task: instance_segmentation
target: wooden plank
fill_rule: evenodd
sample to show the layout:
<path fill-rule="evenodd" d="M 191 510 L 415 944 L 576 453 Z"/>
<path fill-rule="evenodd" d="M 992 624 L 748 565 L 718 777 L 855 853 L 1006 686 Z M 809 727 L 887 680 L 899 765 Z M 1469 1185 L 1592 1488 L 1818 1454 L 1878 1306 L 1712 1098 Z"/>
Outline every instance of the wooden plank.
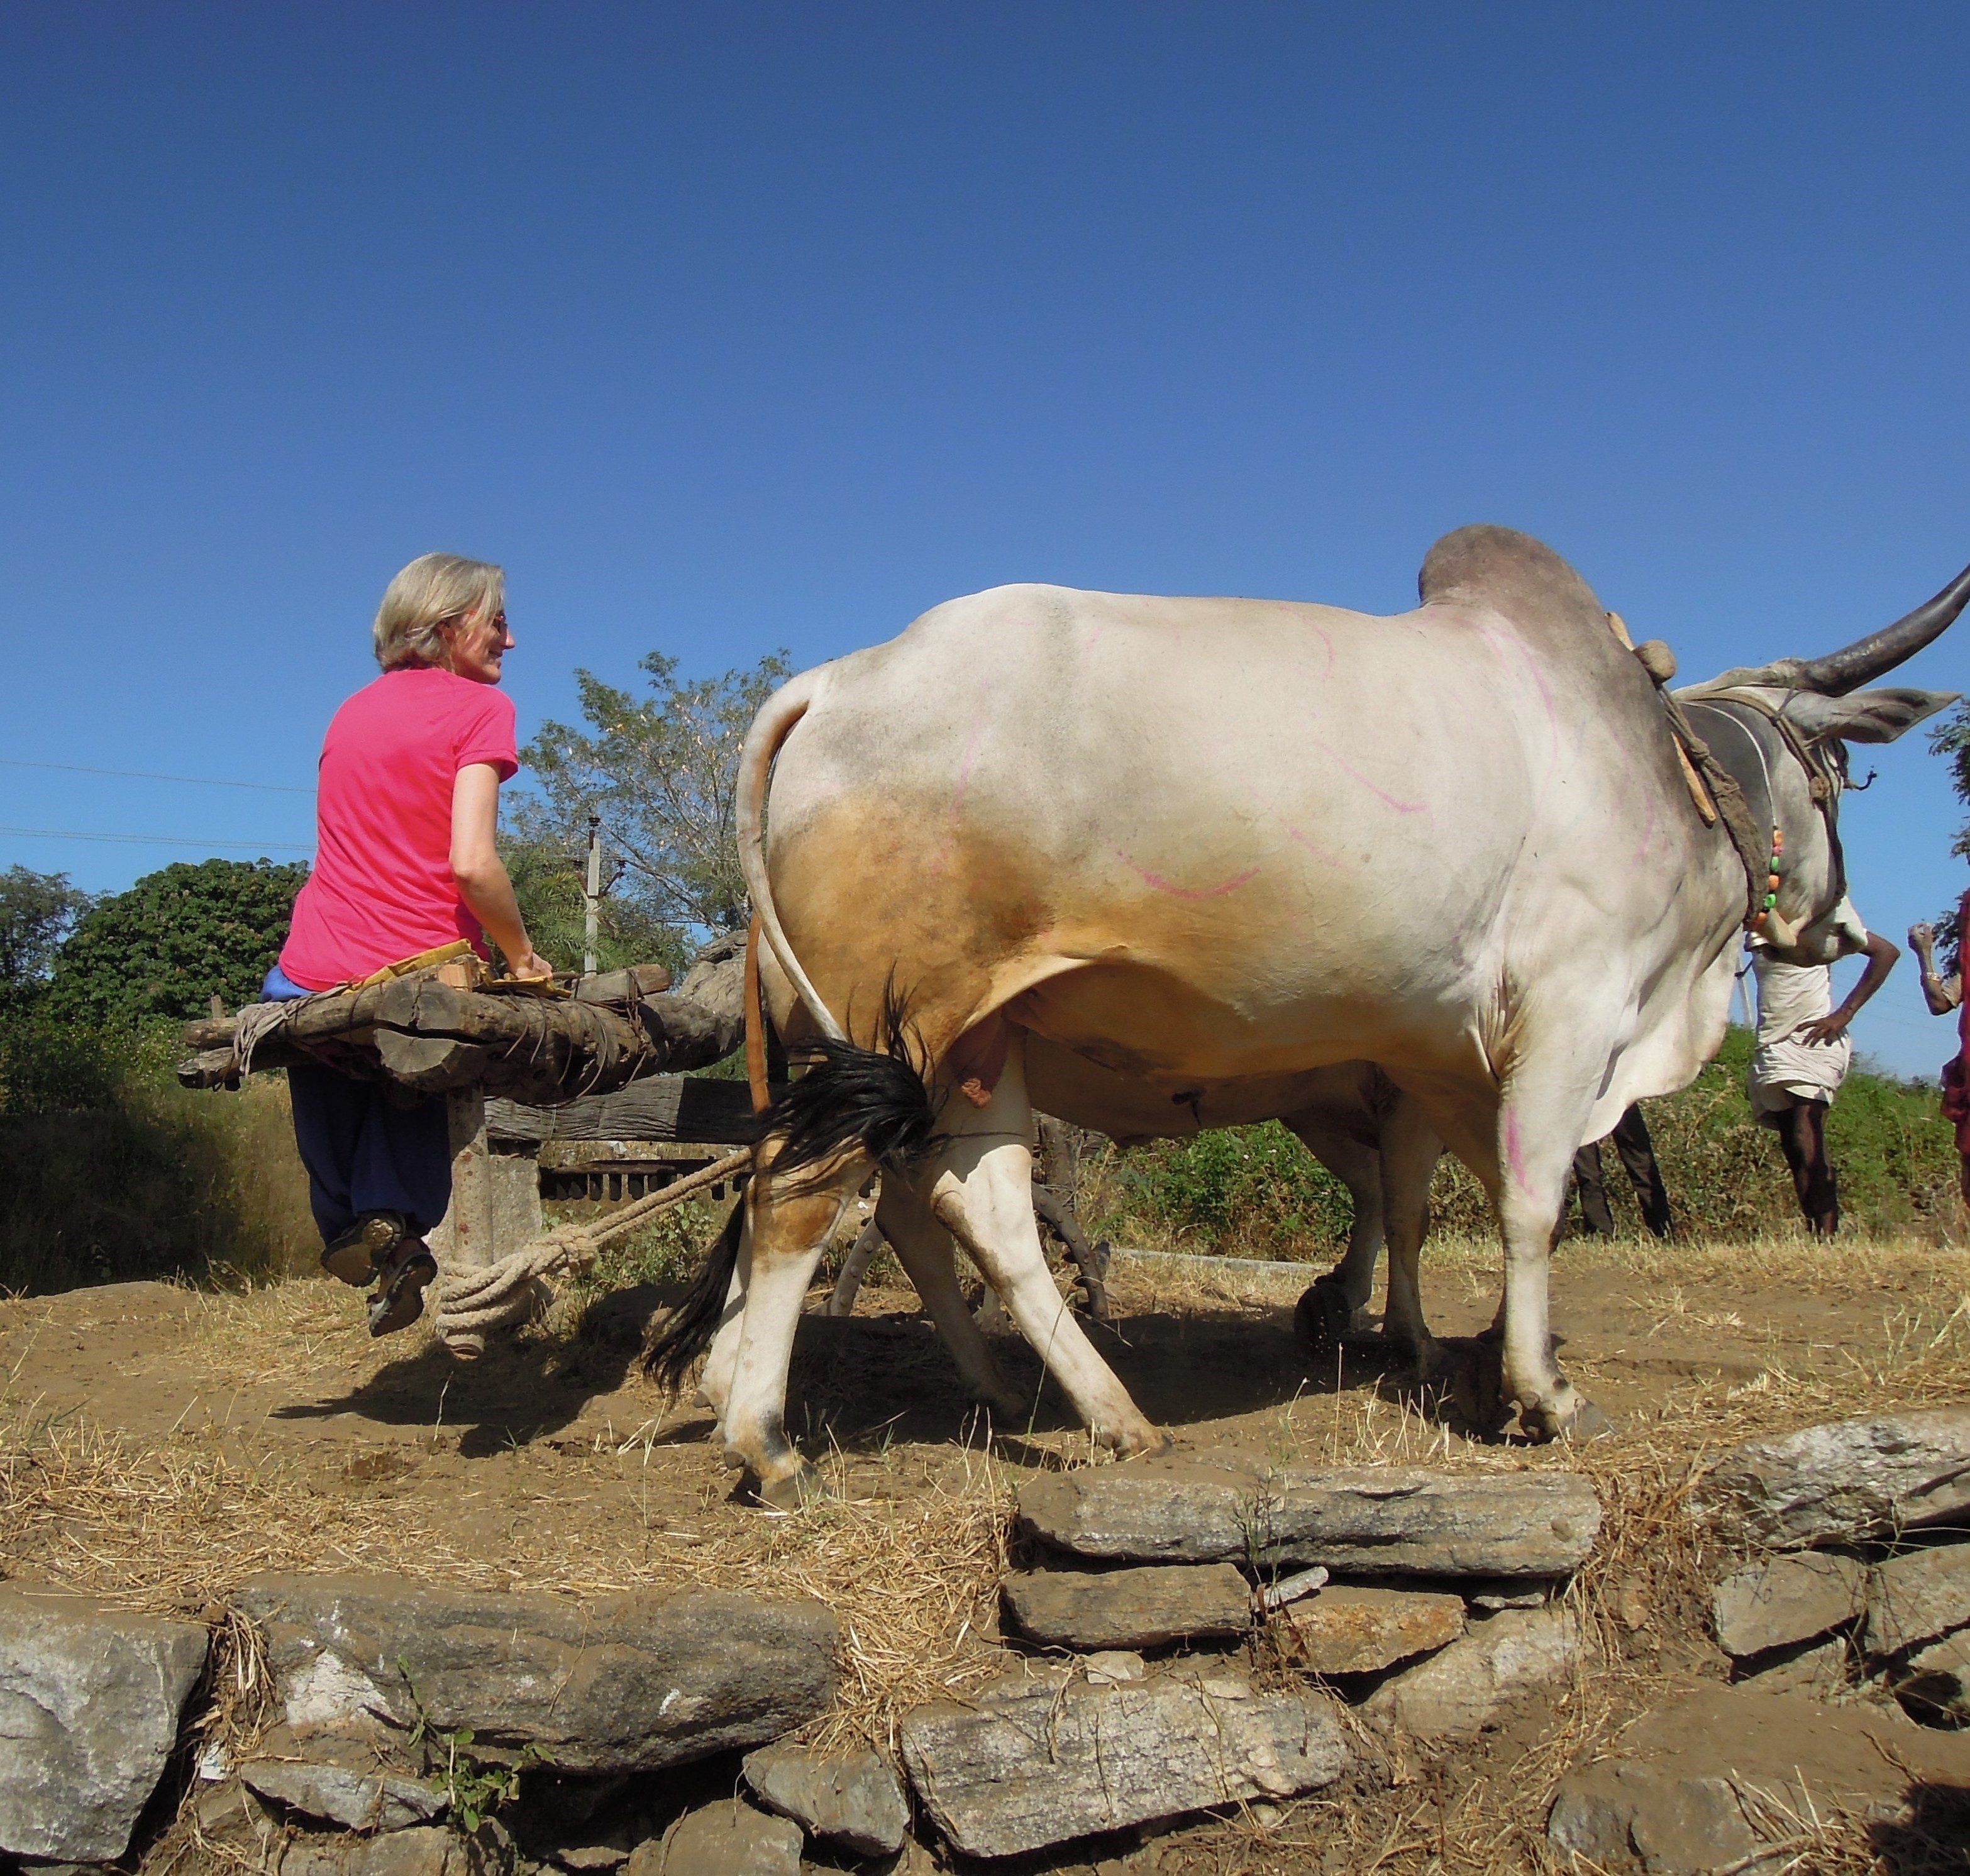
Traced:
<path fill-rule="evenodd" d="M 532 1107 L 506 1099 L 488 1101 L 488 1130 L 498 1137 L 525 1140 L 681 1141 L 734 1146 L 750 1144 L 757 1136 L 757 1124 L 746 1084 L 698 1077 L 659 1075 L 645 1078 L 609 1094 L 585 1097 L 554 1107 Z"/>

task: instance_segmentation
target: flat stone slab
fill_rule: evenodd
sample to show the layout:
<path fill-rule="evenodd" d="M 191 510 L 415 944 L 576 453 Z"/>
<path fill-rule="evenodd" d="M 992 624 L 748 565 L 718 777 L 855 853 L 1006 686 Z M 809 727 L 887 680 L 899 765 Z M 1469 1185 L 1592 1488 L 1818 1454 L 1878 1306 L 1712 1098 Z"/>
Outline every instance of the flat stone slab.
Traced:
<path fill-rule="evenodd" d="M 362 1772 L 341 1766 L 293 1760 L 264 1759 L 244 1762 L 239 1768 L 239 1780 L 256 1794 L 310 1816 L 360 1831 L 395 1831 L 429 1822 L 447 1809 L 447 1800 L 427 1783 L 382 1771 Z"/>
<path fill-rule="evenodd" d="M 1253 1595 L 1246 1579 L 1230 1563 L 1129 1568 L 1104 1572 L 1041 1571 L 1009 1575 L 1001 1585 L 1005 1606 L 1019 1631 L 1035 1641 L 1085 1650 L 1140 1649 L 1185 1639 L 1224 1638 L 1242 1634 L 1253 1625 Z"/>
<path fill-rule="evenodd" d="M 1346 1770 L 1351 1756 L 1332 1704 L 1318 1694 L 1256 1693 L 1236 1676 L 1189 1679 L 1164 1674 L 1115 1685 L 1095 1685 L 1045 1673 L 1002 1679 L 978 1691 L 971 1705 L 941 1701 L 913 1710 L 899 1728 L 904 1760 L 919 1800 L 954 1847 L 967 1855 L 1000 1858 L 1228 1802 L 1290 1797 L 1331 1783 Z"/>
<path fill-rule="evenodd" d="M 119 1611 L 89 1599 L 0 1586 L 0 1852 L 46 1861 L 104 1862 L 122 1857 L 142 1810 L 156 1790 L 176 1741 L 183 1708 L 203 1672 L 209 1644 L 204 1627 Z"/>
<path fill-rule="evenodd" d="M 1571 1612 L 1561 1606 L 1530 1611 L 1504 1611 L 1472 1625 L 1464 1637 L 1378 1688 L 1366 1704 L 1368 1710 L 1386 1716 L 1405 1731 L 1425 1738 L 1458 1740 L 1476 1738 L 1523 1696 L 1571 1679 L 1584 1651 L 1581 1631 Z"/>
<path fill-rule="evenodd" d="M 481 1751 L 532 1746 L 555 1770 L 590 1774 L 654 1770 L 774 1738 L 823 1712 L 833 1699 L 837 1625 L 829 1611 L 810 1599 L 771 1601 L 733 1592 L 694 1590 L 667 1597 L 637 1592 L 582 1606 L 549 1597 L 500 1595 L 353 1575 L 268 1575 L 242 1585 L 236 1601 L 265 1631 L 275 1689 L 295 1736 L 408 1729 L 421 1705 L 433 1731 L 470 1728 Z"/>
<path fill-rule="evenodd" d="M 1869 1587 L 1865 1639 L 1869 1652 L 1877 1654 L 1894 1653 L 1970 1624 L 1970 1545 L 1953 1543 L 1903 1552 L 1877 1565 Z"/>
<path fill-rule="evenodd" d="M 1559 1868 L 1591 1868 L 1611 1876 L 1692 1876 L 1730 1868 L 1768 1842 L 1741 1794 L 1768 1793 L 1779 1802 L 1764 1827 L 1782 1841 L 1793 1833 L 1783 1814 L 1802 1815 L 1809 1804 L 1824 1819 L 1844 1809 L 1890 1816 L 1921 1787 L 1960 1785 L 1970 1774 L 1970 1738 L 1912 1726 L 1902 1715 L 1858 1703 L 1832 1706 L 1799 1693 L 1764 1694 L 1753 1681 L 1735 1687 L 1708 1685 L 1643 1716 L 1622 1735 L 1623 1757 L 1578 1767 L 1563 1780 L 1549 1816 L 1548 1835 Z M 1821 1867 L 1793 1848 L 1756 1865 L 1745 1876 Z"/>
<path fill-rule="evenodd" d="M 1822 1635 L 1858 1616 L 1867 1605 L 1867 1567 L 1857 1559 L 1822 1552 L 1783 1554 L 1739 1570 L 1717 1584 L 1712 1598 L 1713 1626 L 1720 1645 L 1734 1657 L 1743 1657 Z"/>
<path fill-rule="evenodd" d="M 1574 1858 L 1582 1858 L 1596 1871 L 1650 1871 L 1651 1876 L 1696 1876 L 1740 1862 L 1760 1847 L 1762 1840 L 1735 1786 L 1720 1775 L 1621 1758 L 1588 1767 L 1567 1777 L 1548 1816 L 1548 1840 L 1564 1866 Z"/>
<path fill-rule="evenodd" d="M 626 1867 L 626 1876 L 799 1876 L 803 1838 L 798 1826 L 786 1818 L 766 1815 L 735 1799 L 706 1806 L 678 1818 L 661 1839 L 639 1846 Z"/>
<path fill-rule="evenodd" d="M 1835 1697 L 1849 1681 L 1850 1655 L 1845 1638 L 1837 1636 L 1794 1650 L 1780 1650 L 1774 1654 L 1754 1659 L 1754 1665 L 1732 1685 L 1754 1692 L 1801 1692 L 1825 1700 Z"/>
<path fill-rule="evenodd" d="M 1926 1722 L 1960 1727 L 1970 1718 L 1970 1631 L 1959 1631 L 1916 1651 L 1890 1679 L 1891 1687 L 1904 1706 Z"/>
<path fill-rule="evenodd" d="M 1318 1565 L 1355 1574 L 1500 1578 L 1568 1575 L 1588 1556 L 1601 1523 L 1601 1508 L 1589 1481 L 1578 1474 L 1545 1471 L 1461 1474 L 1411 1468 L 1289 1469 L 1264 1476 L 1192 1461 L 1153 1461 L 1030 1477 L 1019 1487 L 1019 1513 L 1022 1525 L 1048 1543 L 1083 1557 L 1143 1562 L 1203 1562 L 1264 1556 L 1292 1566 Z"/>
<path fill-rule="evenodd" d="M 434 1826 L 415 1826 L 372 1837 L 298 1839 L 288 1845 L 279 1861 L 280 1876 L 505 1876 L 511 1859 L 446 1829 Z"/>
<path fill-rule="evenodd" d="M 865 1856 L 892 1855 L 900 1848 L 910 1819 L 907 1796 L 896 1772 L 880 1755 L 866 1749 L 825 1757 L 801 1747 L 775 1744 L 750 1753 L 743 1764 L 746 1783 L 763 1804 L 817 1835 L 840 1842 Z"/>
<path fill-rule="evenodd" d="M 1970 1510 L 1970 1407 L 1959 1406 L 1857 1419 L 1810 1427 L 1790 1435 L 1752 1442 L 1725 1454 L 1692 1494 L 1692 1510 L 1731 1535 L 1757 1546 L 1781 1549 L 1880 1536 L 1951 1519 Z"/>
<path fill-rule="evenodd" d="M 1292 1640 L 1297 1663 L 1322 1675 L 1374 1672 L 1415 1655 L 1444 1647 L 1464 1634 L 1468 1621 L 1462 1598 L 1448 1594 L 1329 1585 L 1312 1597 L 1289 1605 L 1274 1618 Z"/>

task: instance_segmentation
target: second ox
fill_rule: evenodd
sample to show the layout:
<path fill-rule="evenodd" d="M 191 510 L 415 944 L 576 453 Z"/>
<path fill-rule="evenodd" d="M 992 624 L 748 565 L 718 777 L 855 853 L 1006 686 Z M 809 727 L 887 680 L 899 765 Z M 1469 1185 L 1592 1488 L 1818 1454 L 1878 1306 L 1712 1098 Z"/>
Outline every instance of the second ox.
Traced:
<path fill-rule="evenodd" d="M 1677 695 L 1743 793 L 1736 819 L 1706 817 L 1654 682 L 1578 574 L 1546 547 L 1513 530 L 1478 525 L 1445 536 L 1425 559 L 1416 610 L 1386 618 L 1300 603 L 1124 596 L 1016 585 L 941 605 L 892 641 L 796 676 L 762 709 L 741 757 L 739 830 L 772 1022 L 811 1064 L 770 1112 L 745 1201 L 649 1358 L 675 1379 L 701 1354 L 726 1452 L 772 1504 L 798 1504 L 811 1476 L 782 1425 L 796 1318 L 824 1240 L 872 1169 L 883 1170 L 879 1221 L 974 1390 L 1006 1413 L 1018 1410 L 959 1292 L 952 1247 L 963 1244 L 1100 1442 L 1126 1455 L 1165 1444 L 1066 1310 L 1046 1270 L 1029 1192 L 1032 1110 L 1122 1137 L 1303 1114 L 1344 1062 L 1375 1063 L 1392 1093 L 1375 1117 L 1394 1331 L 1429 1354 L 1416 1275 L 1431 1169 L 1445 1143 L 1484 1184 L 1504 1238 L 1503 1399 L 1533 1439 L 1567 1431 L 1582 1403 L 1555 1361 L 1547 1323 L 1547 1254 L 1573 1153 L 1637 1101 L 1683 1087 L 1722 1041 L 1739 935 L 1758 911 L 1768 940 L 1799 961 L 1829 962 L 1857 944 L 1836 826 L 1844 738 L 1885 742 L 1952 700 L 1936 692 L 1861 689 L 1936 636 L 1970 598 L 1970 571 L 1899 623 L 1829 656 L 1734 671 Z"/>

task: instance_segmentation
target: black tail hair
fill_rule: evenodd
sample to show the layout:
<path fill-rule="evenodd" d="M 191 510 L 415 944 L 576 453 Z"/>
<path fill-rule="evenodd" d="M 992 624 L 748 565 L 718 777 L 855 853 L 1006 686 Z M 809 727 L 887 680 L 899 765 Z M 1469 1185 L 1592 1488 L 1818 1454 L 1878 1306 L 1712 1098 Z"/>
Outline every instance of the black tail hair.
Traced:
<path fill-rule="evenodd" d="M 937 1104 L 930 1085 L 926 1052 L 892 980 L 886 985 L 875 1039 L 880 1046 L 865 1049 L 850 1041 L 819 1040 L 804 1052 L 809 1065 L 805 1074 L 790 1082 L 762 1118 L 762 1136 L 778 1142 L 771 1169 L 777 1175 L 822 1163 L 850 1145 L 861 1145 L 884 1169 L 901 1172 L 922 1159 L 932 1148 Z"/>
<path fill-rule="evenodd" d="M 790 1082 L 762 1119 L 762 1137 L 779 1143 L 770 1169 L 777 1175 L 823 1163 L 849 1146 L 860 1144 L 888 1170 L 902 1171 L 923 1159 L 935 1145 L 936 1103 L 929 1084 L 926 1053 L 892 981 L 885 987 L 876 1039 L 884 1047 L 868 1049 L 847 1041 L 821 1040 L 808 1051 L 807 1072 Z M 715 1336 L 739 1253 L 745 1200 L 742 1197 L 683 1301 L 673 1310 L 642 1357 L 645 1371 L 675 1395 Z"/>
<path fill-rule="evenodd" d="M 716 1333 L 740 1251 L 745 1202 L 743 1192 L 685 1297 L 666 1318 L 662 1331 L 646 1347 L 642 1361 L 645 1372 L 673 1395 L 680 1393 L 693 1364 L 707 1351 Z"/>

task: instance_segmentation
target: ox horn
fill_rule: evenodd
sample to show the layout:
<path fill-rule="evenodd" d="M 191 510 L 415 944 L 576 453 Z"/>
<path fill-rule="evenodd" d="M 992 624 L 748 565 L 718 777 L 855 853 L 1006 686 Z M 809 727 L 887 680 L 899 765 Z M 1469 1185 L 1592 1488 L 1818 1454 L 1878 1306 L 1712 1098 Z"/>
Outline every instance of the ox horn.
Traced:
<path fill-rule="evenodd" d="M 1970 567 L 1967 567 L 1936 595 L 1891 625 L 1843 649 L 1815 659 L 1781 661 L 1782 665 L 1795 667 L 1795 687 L 1832 696 L 1843 696 L 1881 676 L 1932 642 L 1954 622 L 1970 600 Z"/>

